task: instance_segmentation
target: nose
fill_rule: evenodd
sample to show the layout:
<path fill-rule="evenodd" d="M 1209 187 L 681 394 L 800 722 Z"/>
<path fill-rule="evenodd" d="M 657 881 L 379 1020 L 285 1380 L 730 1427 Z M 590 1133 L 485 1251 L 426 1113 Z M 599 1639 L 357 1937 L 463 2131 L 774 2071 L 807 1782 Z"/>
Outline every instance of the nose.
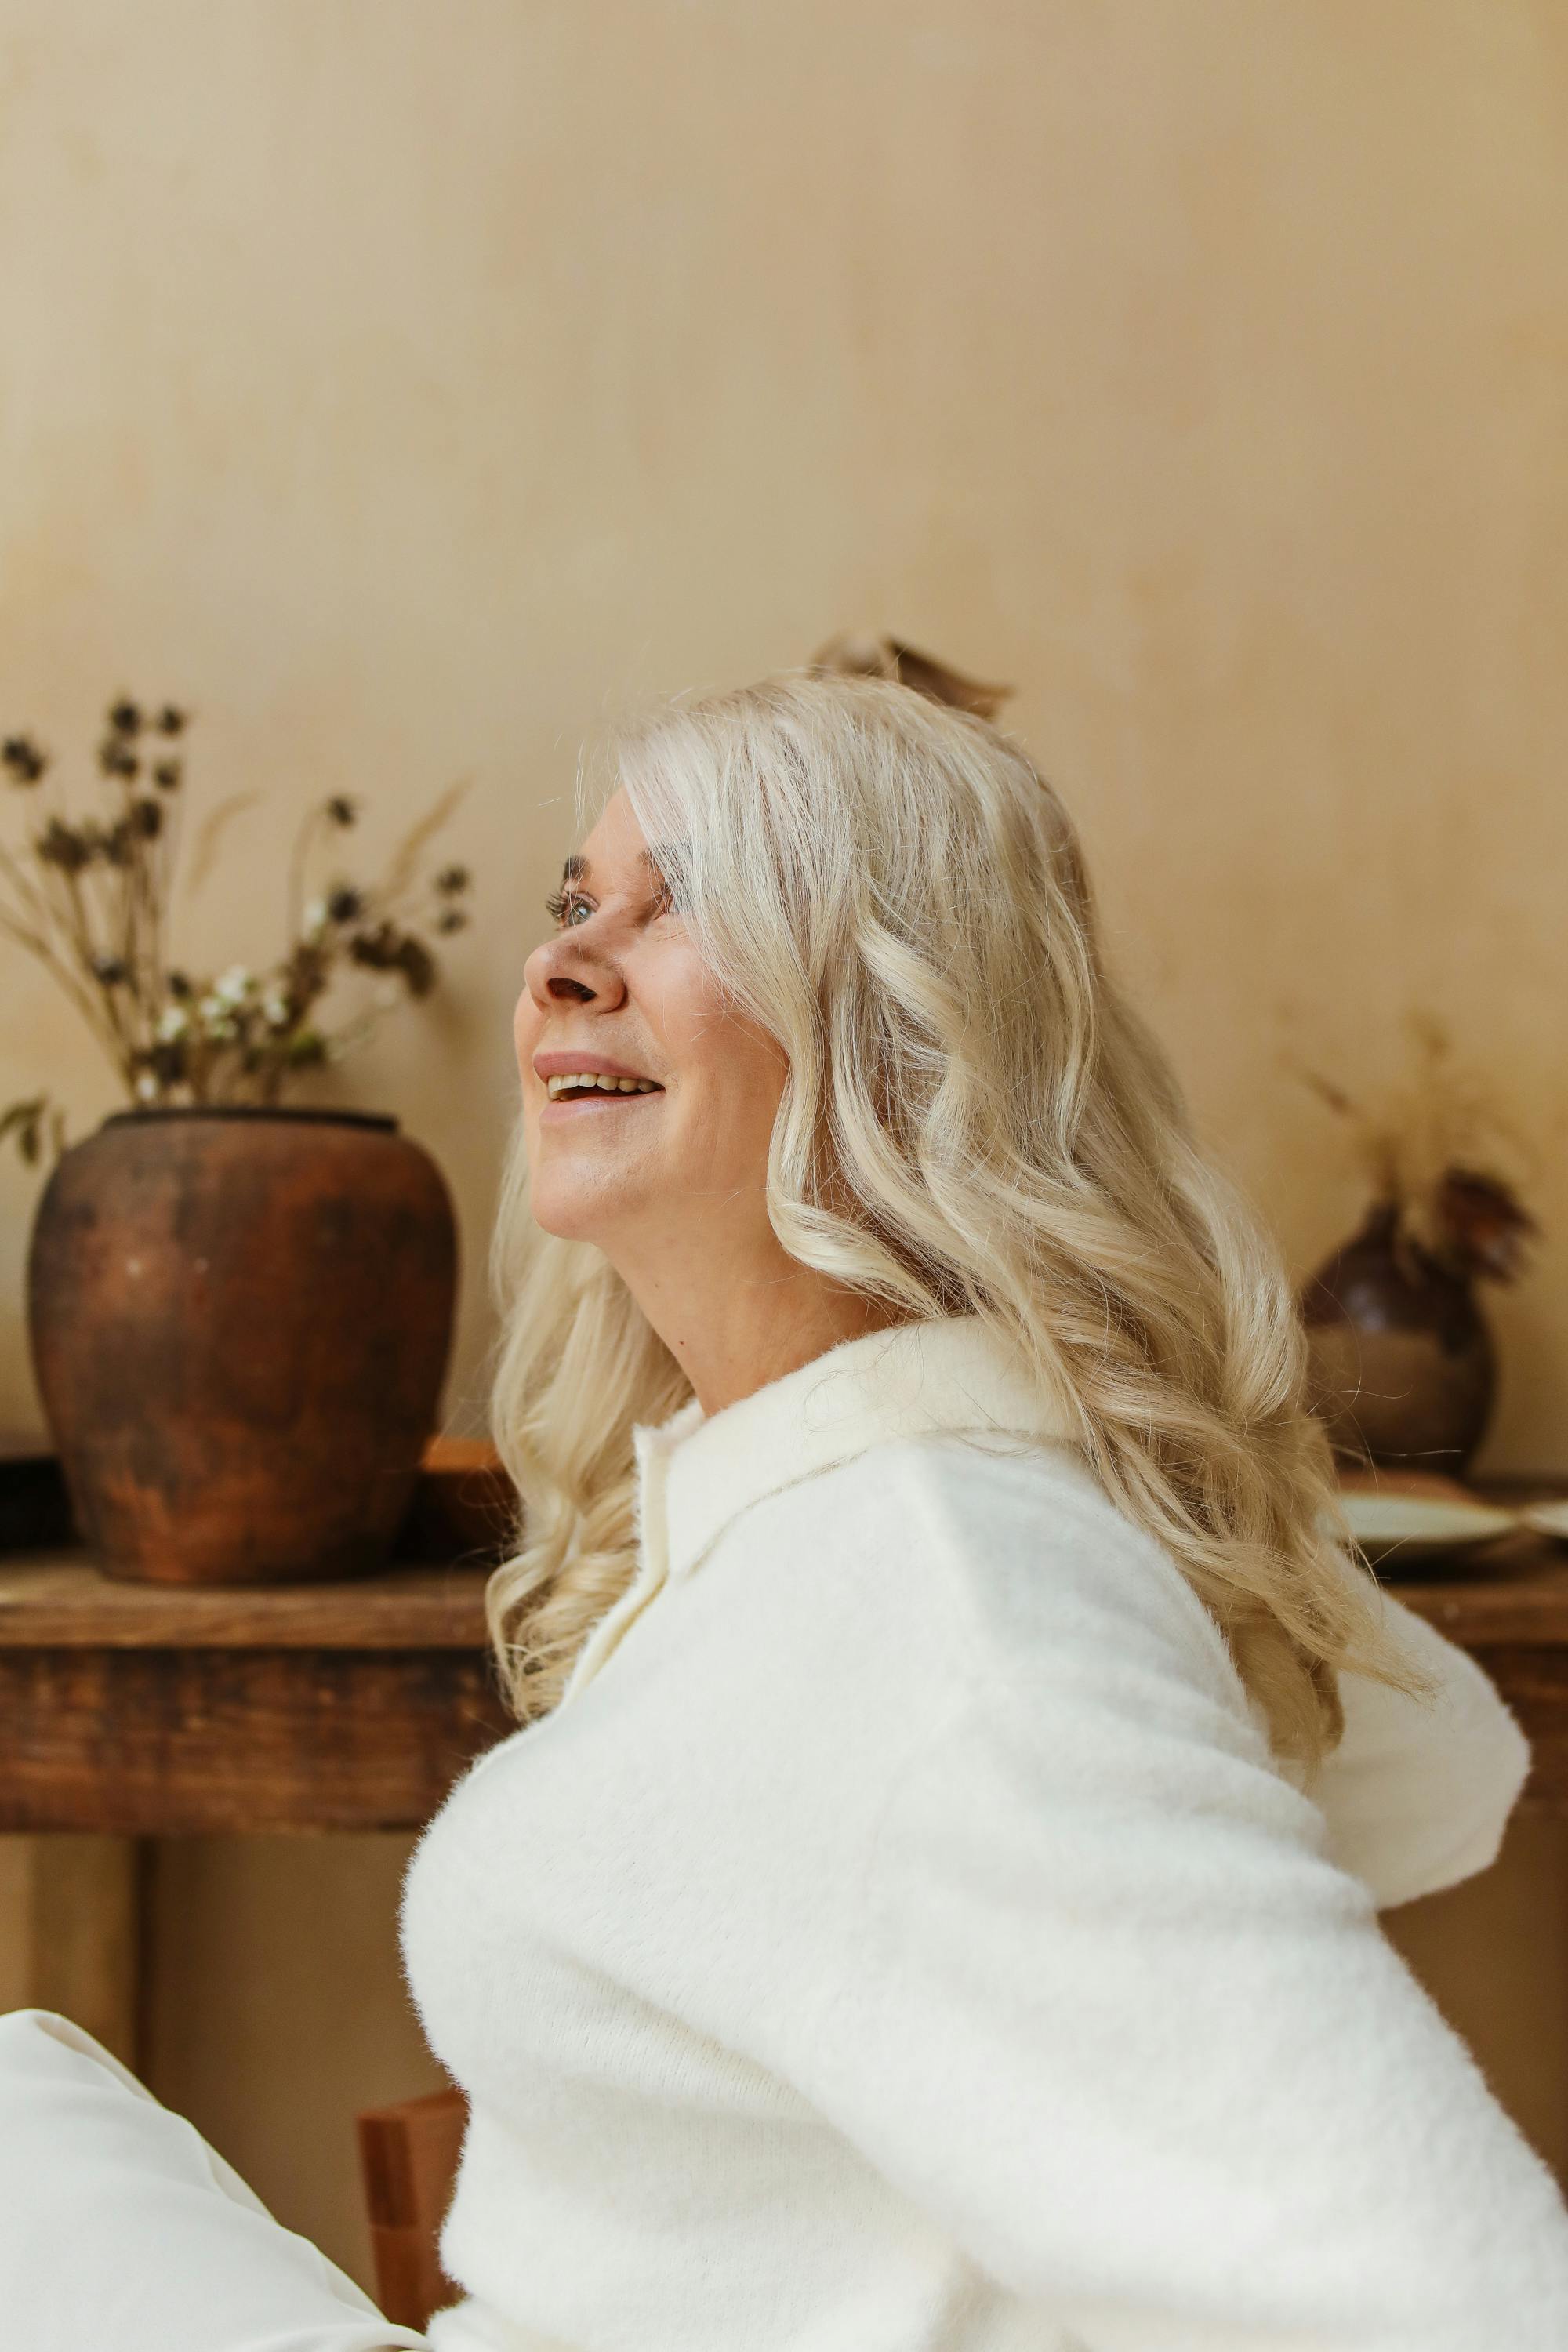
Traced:
<path fill-rule="evenodd" d="M 614 1010 L 626 1001 L 625 983 L 616 963 L 597 940 L 587 935 L 595 929 L 592 922 L 563 929 L 535 949 L 525 962 L 525 984 L 535 1005 L 542 1013 L 562 1003 L 594 1004 L 603 1010 Z"/>

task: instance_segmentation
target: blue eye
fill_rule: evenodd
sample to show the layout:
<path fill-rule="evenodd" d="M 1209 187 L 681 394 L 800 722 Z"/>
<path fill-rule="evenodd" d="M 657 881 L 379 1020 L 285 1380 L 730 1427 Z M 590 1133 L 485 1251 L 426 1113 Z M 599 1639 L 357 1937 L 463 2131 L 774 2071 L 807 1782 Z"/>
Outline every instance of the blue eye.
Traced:
<path fill-rule="evenodd" d="M 546 911 L 560 928 L 574 927 L 580 919 L 585 919 L 593 911 L 590 902 L 574 893 L 559 891 L 548 896 L 545 902 Z"/>

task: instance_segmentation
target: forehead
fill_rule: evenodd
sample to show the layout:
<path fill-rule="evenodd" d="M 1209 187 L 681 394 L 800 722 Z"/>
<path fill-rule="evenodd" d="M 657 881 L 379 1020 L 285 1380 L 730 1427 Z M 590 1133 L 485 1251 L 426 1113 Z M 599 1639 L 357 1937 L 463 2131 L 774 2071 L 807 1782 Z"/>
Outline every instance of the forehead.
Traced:
<path fill-rule="evenodd" d="M 623 789 L 612 796 L 579 849 L 566 859 L 563 870 L 565 880 L 585 878 L 591 870 L 602 879 L 622 873 L 629 877 L 647 863 L 647 843 Z"/>

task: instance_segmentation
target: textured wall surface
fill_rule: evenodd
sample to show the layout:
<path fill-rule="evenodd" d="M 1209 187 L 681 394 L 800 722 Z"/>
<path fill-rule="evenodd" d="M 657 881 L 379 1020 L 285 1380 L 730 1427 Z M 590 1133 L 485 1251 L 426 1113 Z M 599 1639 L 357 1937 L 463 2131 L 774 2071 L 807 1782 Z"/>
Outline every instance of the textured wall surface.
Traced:
<path fill-rule="evenodd" d="M 1545 1242 L 1530 1282 L 1498 1303 L 1508 1372 L 1489 1465 L 1568 1467 L 1568 19 L 1548 0 L 884 0 L 771 8 L 739 0 L 7 0 L 0 41 L 0 726 L 31 725 L 81 761 L 113 688 L 190 701 L 197 791 L 266 789 L 188 919 L 194 957 L 258 958 L 277 937 L 283 845 L 310 795 L 363 792 L 374 848 L 455 774 L 475 779 L 451 845 L 481 870 L 479 917 L 429 1014 L 401 1019 L 326 1092 L 397 1111 L 442 1160 L 460 1201 L 468 1264 L 453 1424 L 482 1412 L 483 1237 L 510 1108 L 508 1013 L 553 870 L 573 838 L 575 749 L 603 717 L 656 692 L 754 677 L 847 625 L 887 626 L 1022 691 L 1010 714 L 1080 818 L 1120 959 L 1177 1060 L 1207 1134 L 1256 1194 L 1298 1267 L 1338 1240 L 1360 1205 L 1347 1142 L 1289 1069 L 1302 1056 L 1374 1093 L 1402 1076 L 1407 1011 L 1433 1013 L 1515 1123 Z M 0 962 L 0 1097 L 55 1079 L 80 1124 L 110 1106 L 110 1084 L 43 979 Z M 241 2095 L 195 2029 L 166 2073 L 279 2146 L 310 2098 L 276 2048 Z M 31 1181 L 0 1163 L 0 1428 L 34 1421 L 18 1306 Z M 1568 2104 L 1556 2027 L 1522 1995 L 1495 2029 L 1542 2116 Z M 1424 1955 L 1477 2009 L 1494 1973 L 1478 1895 L 1435 1924 Z M 214 1951 L 244 1856 L 168 1881 Z M 322 1860 L 271 1856 L 268 1899 L 321 1934 Z M 1560 1923 L 1563 1875 L 1544 1832 L 1510 1867 Z M 345 1848 L 336 1885 L 383 1915 L 384 1863 Z"/>

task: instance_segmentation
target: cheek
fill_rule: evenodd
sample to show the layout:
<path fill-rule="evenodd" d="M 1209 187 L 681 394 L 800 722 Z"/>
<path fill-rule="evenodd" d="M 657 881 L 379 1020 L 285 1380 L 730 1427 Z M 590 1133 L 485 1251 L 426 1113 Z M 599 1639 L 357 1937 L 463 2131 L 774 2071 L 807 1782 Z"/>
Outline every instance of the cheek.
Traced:
<path fill-rule="evenodd" d="M 788 1067 L 782 1051 L 759 1024 L 728 1000 L 693 949 L 683 943 L 662 960 L 658 988 L 646 1001 L 671 1070 L 686 1099 L 688 1132 L 694 1143 L 700 1133 L 705 1149 L 722 1150 L 729 1163 L 736 1153 L 765 1159 L 768 1141 Z"/>
<path fill-rule="evenodd" d="M 703 1031 L 689 1065 L 689 1147 L 713 1180 L 727 1183 L 764 1181 L 770 1138 L 786 1076 L 786 1064 L 777 1046 L 750 1023 L 717 1016 Z"/>
<path fill-rule="evenodd" d="M 773 1040 L 748 1030 L 742 1041 L 735 1094 L 738 1122 L 756 1148 L 763 1163 L 785 1081 L 787 1065 Z"/>

